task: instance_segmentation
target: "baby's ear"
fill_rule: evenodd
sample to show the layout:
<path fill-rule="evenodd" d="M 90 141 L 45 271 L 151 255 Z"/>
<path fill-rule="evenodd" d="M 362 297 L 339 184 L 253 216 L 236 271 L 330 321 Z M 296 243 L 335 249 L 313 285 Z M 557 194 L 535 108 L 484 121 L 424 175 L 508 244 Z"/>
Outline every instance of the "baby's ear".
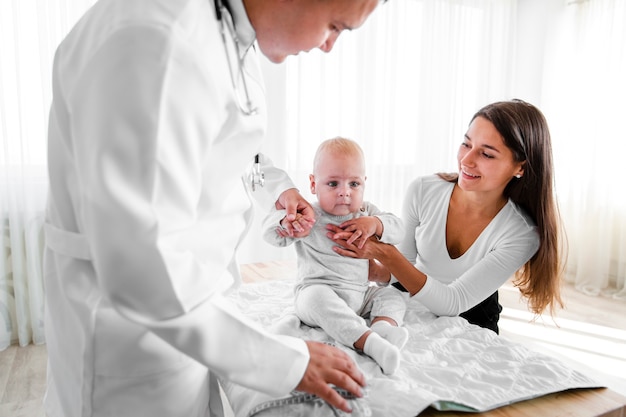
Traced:
<path fill-rule="evenodd" d="M 312 194 L 316 194 L 315 189 L 315 176 L 312 174 L 309 175 L 310 187 L 310 191 Z"/>

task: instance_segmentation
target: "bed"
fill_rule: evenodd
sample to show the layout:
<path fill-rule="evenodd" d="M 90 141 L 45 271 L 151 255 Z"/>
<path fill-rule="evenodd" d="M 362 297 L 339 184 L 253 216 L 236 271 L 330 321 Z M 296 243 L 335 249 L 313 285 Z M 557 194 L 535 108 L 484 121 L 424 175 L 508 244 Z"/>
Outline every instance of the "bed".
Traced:
<path fill-rule="evenodd" d="M 469 412 L 483 412 L 517 402 L 571 389 L 601 387 L 596 381 L 549 356 L 536 352 L 487 330 L 473 325 L 458 317 L 436 317 L 416 301 L 406 297 L 407 309 L 405 324 L 410 333 L 409 341 L 403 350 L 400 370 L 391 376 L 384 375 L 376 363 L 368 357 L 336 343 L 320 329 L 301 325 L 293 314 L 293 279 L 282 279 L 243 285 L 228 297 L 245 315 L 270 331 L 333 344 L 347 352 L 355 361 L 367 377 L 368 385 L 364 398 L 350 400 L 355 416 L 377 416 L 410 417 L 418 415 L 430 407 L 435 409 Z M 283 398 L 273 398 L 226 381 L 220 381 L 236 417 L 343 415 L 338 410 L 332 410 L 319 400 L 298 392 Z"/>

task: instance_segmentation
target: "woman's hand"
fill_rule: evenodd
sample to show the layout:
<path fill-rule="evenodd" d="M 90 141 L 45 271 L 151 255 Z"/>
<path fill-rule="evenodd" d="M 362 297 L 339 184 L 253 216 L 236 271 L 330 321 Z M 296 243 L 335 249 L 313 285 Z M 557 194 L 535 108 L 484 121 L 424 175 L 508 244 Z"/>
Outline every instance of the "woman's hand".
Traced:
<path fill-rule="evenodd" d="M 375 235 L 380 236 L 382 235 L 383 225 L 380 219 L 374 216 L 364 216 L 346 221 L 339 225 L 339 228 L 346 232 L 350 232 L 353 234 L 347 239 L 347 243 L 351 244 L 357 241 L 359 249 L 362 249 L 366 241 L 371 237 Z"/>
<path fill-rule="evenodd" d="M 335 225 L 327 225 L 327 237 L 334 241 L 338 246 L 334 246 L 333 250 L 340 255 L 353 258 L 366 259 L 370 260 L 370 280 L 380 282 L 389 282 L 391 272 L 412 296 L 421 290 L 425 284 L 427 279 L 426 275 L 420 271 L 403 256 L 394 245 L 388 244 L 381 242 L 374 236 L 370 237 L 365 243 L 361 249 L 354 243 L 349 244 L 347 241 L 353 232 L 347 232 Z M 380 267 L 375 263 L 376 260 L 381 264 Z"/>
<path fill-rule="evenodd" d="M 333 250 L 340 255 L 353 258 L 368 259 L 376 259 L 381 253 L 381 246 L 386 246 L 386 244 L 380 242 L 376 236 L 372 236 L 365 241 L 361 247 L 353 242 L 348 243 L 353 236 L 353 231 L 346 231 L 338 226 L 330 224 L 326 226 L 328 231 L 327 237 L 334 241 L 338 246 L 333 247 Z"/>
<path fill-rule="evenodd" d="M 340 227 L 335 225 L 330 224 L 325 227 L 329 230 L 327 237 L 334 241 L 338 246 L 333 247 L 333 250 L 340 255 L 354 258 L 369 259 L 369 274 L 368 279 L 373 282 L 386 283 L 390 281 L 391 275 L 390 271 L 376 259 L 382 255 L 382 250 L 387 244 L 380 242 L 376 236 L 372 236 L 358 245 L 352 242 L 354 235 L 352 231 L 346 231 Z"/>

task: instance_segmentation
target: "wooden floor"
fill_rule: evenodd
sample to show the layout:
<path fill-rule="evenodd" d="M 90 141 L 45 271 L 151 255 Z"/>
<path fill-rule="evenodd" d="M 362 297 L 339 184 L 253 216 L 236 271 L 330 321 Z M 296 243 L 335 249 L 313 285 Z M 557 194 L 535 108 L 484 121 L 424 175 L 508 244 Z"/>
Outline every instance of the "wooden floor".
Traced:
<path fill-rule="evenodd" d="M 519 292 L 508 283 L 500 291 L 500 300 L 504 308 L 500 323 L 501 335 L 553 356 L 567 363 L 573 368 L 583 372 L 620 394 L 626 397 L 626 302 L 602 297 L 590 297 L 575 291 L 569 284 L 562 287 L 566 308 L 558 313 L 553 321 L 549 316 L 534 320 L 519 296 Z M 44 417 L 41 401 L 45 390 L 46 347 L 30 345 L 25 347 L 12 346 L 0 353 L 0 417 Z M 283 261 L 241 266 L 246 282 L 260 282 L 272 279 L 287 279 L 293 277 L 294 263 Z"/>
<path fill-rule="evenodd" d="M 520 301 L 519 291 L 509 284 L 499 290 L 501 303 L 504 307 L 499 324 L 503 336 L 518 342 L 532 349 L 553 356 L 577 370 L 593 378 L 601 384 L 626 397 L 626 301 L 605 297 L 594 297 L 585 295 L 577 291 L 570 285 L 564 285 L 562 292 L 566 308 L 558 312 L 555 318 L 543 317 L 536 319 L 528 311 L 525 304 Z"/>
<path fill-rule="evenodd" d="M 43 395 L 45 391 L 45 381 L 47 354 L 45 345 L 29 345 L 25 347 L 12 346 L 0 353 L 0 417 L 44 417 L 42 402 Z"/>

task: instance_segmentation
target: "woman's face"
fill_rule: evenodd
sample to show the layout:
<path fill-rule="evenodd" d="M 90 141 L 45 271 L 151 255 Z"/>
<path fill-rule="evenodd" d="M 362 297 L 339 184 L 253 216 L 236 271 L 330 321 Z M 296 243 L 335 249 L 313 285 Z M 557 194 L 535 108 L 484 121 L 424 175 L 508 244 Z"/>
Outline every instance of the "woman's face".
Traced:
<path fill-rule="evenodd" d="M 523 167 L 524 162 L 515 162 L 511 149 L 506 146 L 503 138 L 492 123 L 486 119 L 479 116 L 474 119 L 470 125 L 458 153 L 459 175 L 458 184 L 460 188 L 466 191 L 489 192 L 503 193 L 506 186 L 513 177 L 524 173 Z"/>
<path fill-rule="evenodd" d="M 361 26 L 378 4 L 380 0 L 282 0 L 270 4 L 278 4 L 274 11 L 269 7 L 265 8 L 265 13 L 254 13 L 254 7 L 252 3 L 247 8 L 250 19 L 255 29 L 259 46 L 264 55 L 271 61 L 275 63 L 280 63 L 289 55 L 296 55 L 300 52 L 307 52 L 313 49 L 318 48 L 325 52 L 329 52 L 342 31 L 355 29 Z"/>

